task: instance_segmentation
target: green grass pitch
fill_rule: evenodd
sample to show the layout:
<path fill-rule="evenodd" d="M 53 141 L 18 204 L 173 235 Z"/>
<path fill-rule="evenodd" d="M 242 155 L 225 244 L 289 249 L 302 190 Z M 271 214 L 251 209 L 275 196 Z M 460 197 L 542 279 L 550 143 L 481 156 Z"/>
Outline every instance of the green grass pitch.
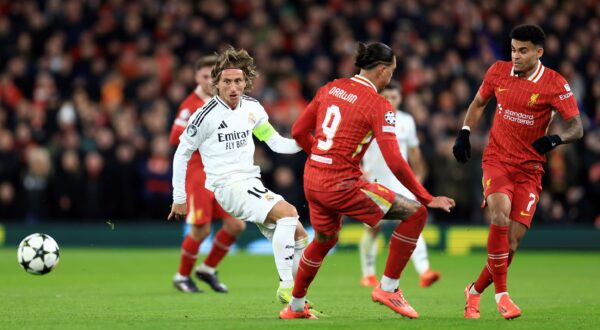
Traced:
<path fill-rule="evenodd" d="M 417 286 L 418 280 L 411 263 L 405 270 L 401 282 L 406 297 L 421 317 L 415 320 L 402 318 L 387 308 L 371 302 L 369 289 L 358 287 L 360 271 L 357 252 L 337 252 L 327 258 L 309 292 L 309 297 L 328 317 L 313 321 L 305 320 L 282 321 L 276 318 L 282 306 L 275 298 L 277 279 L 272 256 L 255 256 L 239 253 L 226 258 L 220 268 L 220 277 L 230 288 L 230 294 L 219 294 L 209 291 L 203 294 L 192 295 L 179 293 L 171 285 L 171 279 L 178 265 L 179 249 L 128 249 L 62 248 L 60 265 L 47 276 L 35 276 L 25 273 L 16 262 L 16 248 L 0 248 L 0 329 L 169 329 L 186 328 L 209 329 L 297 329 L 368 329 L 399 328 L 448 329 L 453 328 L 600 329 L 600 254 L 596 252 L 522 252 L 517 255 L 509 273 L 509 286 L 513 299 L 523 310 L 523 317 L 510 321 L 503 320 L 495 308 L 492 289 L 482 295 L 481 320 L 465 320 L 462 316 L 464 302 L 463 289 L 479 272 L 486 256 L 482 253 L 459 257 L 430 252 L 432 266 L 442 272 L 442 279 L 431 288 L 423 289 Z M 385 259 L 380 257 L 378 271 L 382 270 Z M 202 282 L 200 288 L 208 289 Z"/>

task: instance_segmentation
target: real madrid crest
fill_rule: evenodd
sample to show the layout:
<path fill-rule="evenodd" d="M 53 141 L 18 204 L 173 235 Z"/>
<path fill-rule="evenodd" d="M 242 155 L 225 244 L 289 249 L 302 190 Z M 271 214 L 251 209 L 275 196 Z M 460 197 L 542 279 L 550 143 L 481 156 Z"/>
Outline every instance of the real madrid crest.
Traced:
<path fill-rule="evenodd" d="M 248 116 L 248 120 L 250 124 L 254 125 L 256 123 L 256 119 L 254 114 L 251 112 L 249 112 Z"/>

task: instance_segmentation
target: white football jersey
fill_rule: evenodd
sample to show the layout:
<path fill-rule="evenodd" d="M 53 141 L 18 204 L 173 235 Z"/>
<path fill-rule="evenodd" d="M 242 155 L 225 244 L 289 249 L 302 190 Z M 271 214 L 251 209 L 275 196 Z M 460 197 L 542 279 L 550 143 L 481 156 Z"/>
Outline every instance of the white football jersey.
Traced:
<path fill-rule="evenodd" d="M 185 131 L 180 137 L 180 147 L 193 150 L 198 149 L 201 155 L 206 177 L 206 188 L 213 191 L 218 187 L 224 186 L 234 182 L 250 178 L 260 178 L 260 167 L 254 164 L 254 155 L 255 147 L 252 136 L 254 129 L 268 120 L 268 116 L 262 105 L 256 99 L 243 95 L 237 107 L 233 110 L 228 107 L 223 100 L 216 95 L 190 117 Z"/>
<path fill-rule="evenodd" d="M 366 174 L 368 180 L 372 182 L 376 181 L 389 188 L 395 192 L 409 198 L 414 199 L 415 197 L 407 188 L 402 185 L 389 168 L 386 163 L 376 141 L 373 141 L 365 153 L 362 162 L 362 167 Z M 416 130 L 416 125 L 411 115 L 407 113 L 397 110 L 395 125 L 396 137 L 399 144 L 401 153 L 404 159 L 408 161 L 408 147 L 418 147 L 419 143 Z"/>

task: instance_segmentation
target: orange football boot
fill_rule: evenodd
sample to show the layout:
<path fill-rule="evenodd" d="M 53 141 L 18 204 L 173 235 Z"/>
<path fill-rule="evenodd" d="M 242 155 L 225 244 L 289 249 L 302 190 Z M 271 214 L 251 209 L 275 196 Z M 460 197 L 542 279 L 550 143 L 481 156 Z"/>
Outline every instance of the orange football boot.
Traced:
<path fill-rule="evenodd" d="M 430 269 L 423 273 L 420 277 L 420 283 L 419 283 L 421 287 L 425 288 L 430 286 L 439 280 L 441 275 L 439 272 L 433 271 Z"/>
<path fill-rule="evenodd" d="M 498 310 L 506 320 L 517 318 L 521 315 L 521 311 L 519 307 L 510 299 L 508 294 L 503 294 L 497 304 Z"/>
<path fill-rule="evenodd" d="M 466 300 L 466 304 L 464 310 L 464 318 L 473 319 L 479 319 L 480 317 L 479 304 L 480 306 L 480 294 L 471 294 L 470 289 L 474 284 L 473 282 L 466 287 L 464 291 Z"/>
<path fill-rule="evenodd" d="M 411 318 L 418 318 L 418 314 L 408 303 L 403 296 L 402 292 L 399 288 L 394 292 L 389 292 L 382 290 L 379 284 L 372 292 L 371 296 L 373 301 L 378 302 L 387 306 L 396 312 L 404 316 Z"/>
<path fill-rule="evenodd" d="M 369 275 L 362 277 L 360 281 L 360 285 L 364 287 L 376 287 L 379 285 L 379 281 L 377 279 L 375 275 Z"/>
<path fill-rule="evenodd" d="M 304 310 L 300 312 L 296 312 L 292 310 L 290 305 L 288 304 L 285 308 L 280 311 L 279 316 L 280 319 L 317 319 L 317 317 L 310 312 L 308 304 L 305 304 Z"/>

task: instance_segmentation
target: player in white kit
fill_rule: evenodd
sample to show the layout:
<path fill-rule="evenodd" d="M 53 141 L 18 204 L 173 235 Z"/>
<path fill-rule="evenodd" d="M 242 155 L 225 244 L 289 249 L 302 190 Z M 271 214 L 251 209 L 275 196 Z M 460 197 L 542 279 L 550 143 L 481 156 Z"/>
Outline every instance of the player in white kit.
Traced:
<path fill-rule="evenodd" d="M 185 131 L 180 137 L 180 141 L 173 162 L 173 204 L 168 219 L 184 219 L 187 211 L 186 203 L 185 182 L 187 163 L 194 151 L 199 150 L 206 175 L 206 188 L 214 192 L 215 198 L 225 211 L 234 217 L 256 224 L 261 231 L 272 243 L 275 262 L 279 274 L 280 282 L 277 294 L 278 299 L 285 303 L 290 300 L 294 277 L 302 253 L 308 242 L 307 233 L 298 219 L 296 208 L 287 202 L 279 195 L 264 187 L 260 177 L 260 168 L 254 164 L 254 155 L 255 147 L 252 135 L 264 142 L 276 153 L 295 153 L 301 150 L 294 140 L 280 136 L 268 121 L 268 116 L 261 104 L 256 100 L 243 94 L 252 88 L 252 80 L 257 74 L 252 57 L 244 50 L 236 50 L 231 47 L 219 54 L 217 61 L 211 73 L 212 85 L 216 92 L 215 96 L 189 118 Z"/>
<path fill-rule="evenodd" d="M 416 132 L 416 126 L 414 120 L 410 114 L 396 110 L 395 126 L 397 138 L 402 155 L 410 164 L 418 180 L 422 182 L 427 172 L 426 166 L 419 148 L 419 142 Z M 398 181 L 385 162 L 376 141 L 373 141 L 364 156 L 362 166 L 363 171 L 368 180 L 380 183 L 397 193 L 414 201 L 416 197 Z M 381 230 L 380 225 L 373 227 L 366 227 L 359 246 L 362 272 L 363 275 L 360 282 L 362 286 L 377 286 L 378 282 L 375 269 L 377 250 L 377 237 Z M 424 238 L 420 235 L 415 249 L 411 257 L 416 270 L 420 277 L 420 283 L 421 287 L 428 287 L 440 279 L 440 273 L 430 270 L 426 244 Z M 398 109 L 401 102 L 401 94 L 400 85 L 393 81 L 380 92 L 391 104 L 393 108 Z"/>

